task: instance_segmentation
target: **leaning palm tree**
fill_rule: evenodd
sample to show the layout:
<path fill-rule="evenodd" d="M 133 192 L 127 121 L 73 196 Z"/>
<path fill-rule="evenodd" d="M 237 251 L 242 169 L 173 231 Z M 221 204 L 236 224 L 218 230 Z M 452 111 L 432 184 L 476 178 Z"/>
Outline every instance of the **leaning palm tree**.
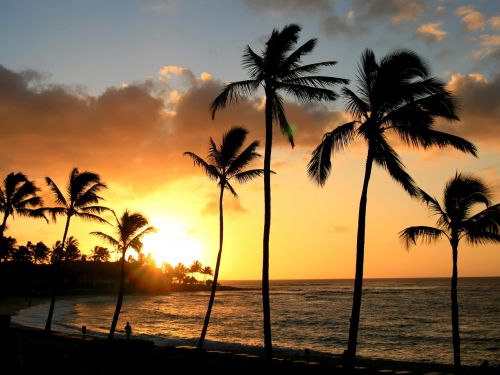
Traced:
<path fill-rule="evenodd" d="M 248 45 L 244 54 L 242 64 L 249 72 L 250 79 L 231 83 L 226 86 L 213 102 L 211 106 L 212 115 L 214 119 L 216 111 L 231 103 L 236 103 L 247 96 L 255 93 L 261 85 L 264 90 L 266 99 L 265 112 L 265 131 L 264 176 L 264 206 L 263 256 L 262 287 L 264 326 L 264 342 L 266 359 L 272 359 L 271 317 L 270 313 L 269 290 L 269 244 L 271 217 L 271 185 L 270 181 L 273 128 L 273 122 L 276 122 L 293 147 L 294 143 L 292 128 L 285 115 L 283 94 L 287 94 L 301 102 L 306 103 L 312 101 L 329 101 L 337 99 L 337 94 L 327 87 L 349 82 L 344 79 L 315 74 L 323 67 L 333 66 L 337 62 L 331 61 L 301 65 L 303 56 L 311 53 L 317 43 L 317 39 L 311 39 L 293 51 L 297 43 L 301 27 L 294 24 L 285 26 L 282 30 L 274 29 L 261 54 L 257 54 Z"/>
<path fill-rule="evenodd" d="M 368 188 L 373 162 L 386 170 L 394 180 L 398 183 L 412 196 L 418 196 L 418 189 L 402 163 L 396 151 L 390 146 L 387 136 L 391 133 L 410 146 L 428 148 L 434 145 L 440 147 L 451 146 L 461 151 L 477 155 L 475 146 L 462 138 L 434 130 L 433 125 L 436 118 L 443 118 L 447 120 L 458 120 L 455 101 L 451 93 L 446 90 L 444 83 L 430 76 L 429 69 L 424 61 L 412 51 L 398 50 L 386 56 L 378 63 L 372 51 L 368 49 L 362 54 L 357 76 L 358 82 L 357 93 L 347 88 L 343 88 L 342 93 L 346 103 L 346 109 L 353 117 L 353 121 L 344 124 L 325 134 L 321 142 L 313 152 L 308 167 L 308 175 L 320 185 L 324 185 L 331 170 L 331 153 L 342 151 L 355 139 L 363 139 L 367 144 L 368 148 L 363 185 L 359 207 L 356 255 L 356 267 L 352 309 L 349 332 L 348 347 L 344 354 L 346 366 L 352 367 L 355 360 L 362 294 L 366 212 Z"/>
<path fill-rule="evenodd" d="M 131 213 L 126 209 L 120 219 L 114 214 L 116 221 L 115 231 L 116 233 L 116 238 L 102 232 L 91 232 L 91 234 L 100 238 L 114 247 L 121 253 L 120 266 L 120 276 L 118 298 L 108 338 L 113 339 L 115 331 L 122 305 L 124 292 L 125 268 L 125 256 L 128 249 L 131 248 L 139 252 L 141 251 L 143 246 L 142 239 L 146 234 L 153 232 L 155 228 L 149 225 L 148 221 L 141 213 Z"/>
<path fill-rule="evenodd" d="M 43 211 L 39 208 L 43 203 L 41 198 L 36 194 L 39 190 L 33 181 L 29 181 L 27 177 L 22 173 L 9 173 L 0 187 L 0 212 L 3 212 L 3 219 L 0 225 L 0 237 L 3 237 L 8 217 L 16 214 L 20 216 L 39 218 L 45 218 Z"/>
<path fill-rule="evenodd" d="M 52 217 L 55 222 L 57 216 L 63 215 L 67 217 L 61 245 L 53 250 L 59 253 L 53 255 L 54 263 L 53 286 L 49 311 L 47 321 L 45 327 L 45 331 L 50 331 L 54 309 L 60 270 L 70 224 L 72 217 L 104 223 L 108 222 L 98 215 L 109 209 L 105 207 L 97 205 L 102 198 L 97 194 L 107 187 L 102 183 L 99 175 L 90 171 L 79 172 L 77 168 L 74 168 L 71 173 L 67 187 L 67 196 L 65 196 L 51 178 L 46 177 L 46 181 L 58 206 L 44 208 Z"/>
<path fill-rule="evenodd" d="M 459 242 L 463 237 L 471 245 L 477 245 L 489 242 L 500 243 L 499 229 L 500 221 L 500 204 L 491 205 L 491 191 L 480 179 L 470 175 L 464 175 L 457 173 L 445 186 L 444 193 L 443 206 L 439 205 L 438 200 L 421 190 L 419 196 L 422 201 L 426 203 L 431 212 L 437 216 L 437 227 L 421 226 L 409 227 L 400 232 L 400 236 L 405 242 L 407 248 L 415 244 L 419 237 L 425 242 L 429 243 L 442 237 L 446 237 L 450 243 L 452 250 L 452 259 L 453 265 L 451 283 L 451 308 L 454 363 L 456 374 L 460 371 L 461 362 L 460 353 L 459 318 L 457 288 L 458 271 L 457 267 L 458 249 Z M 472 215 L 474 206 L 478 204 L 484 204 L 487 208 Z"/>
<path fill-rule="evenodd" d="M 112 339 L 115 333 L 116 326 L 122 305 L 125 282 L 125 254 L 130 247 L 139 253 L 142 249 L 142 237 L 156 230 L 153 226 L 148 226 L 148 220 L 144 216 L 137 212 L 131 213 L 126 209 L 120 219 L 114 214 L 116 221 L 116 239 L 108 234 L 101 232 L 90 232 L 108 243 L 121 253 L 120 266 L 120 286 L 118 292 L 118 299 L 116 303 L 115 311 L 109 332 L 109 338 Z"/>
<path fill-rule="evenodd" d="M 211 293 L 201 335 L 197 345 L 198 349 L 202 349 L 207 331 L 213 304 L 215 297 L 220 266 L 223 244 L 223 196 L 226 188 L 237 198 L 237 194 L 230 182 L 234 178 L 237 182 L 243 183 L 261 175 L 264 171 L 261 169 L 256 169 L 246 170 L 245 168 L 256 158 L 260 156 L 255 150 L 259 145 L 259 141 L 254 141 L 240 153 L 248 131 L 240 127 L 233 127 L 223 136 L 221 145 L 217 146 L 211 137 L 209 144 L 208 162 L 192 152 L 185 152 L 184 154 L 191 157 L 196 165 L 202 167 L 209 178 L 217 181 L 220 188 L 219 201 L 219 249 L 217 257 L 213 283 L 212 284 Z"/>

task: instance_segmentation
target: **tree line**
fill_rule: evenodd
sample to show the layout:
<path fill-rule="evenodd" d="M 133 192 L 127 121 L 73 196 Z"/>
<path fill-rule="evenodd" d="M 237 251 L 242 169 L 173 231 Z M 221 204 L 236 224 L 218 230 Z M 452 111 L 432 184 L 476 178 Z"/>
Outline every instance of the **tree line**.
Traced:
<path fill-rule="evenodd" d="M 477 149 L 471 142 L 455 135 L 437 130 L 435 126 L 437 119 L 458 123 L 456 99 L 441 80 L 431 75 L 428 63 L 414 52 L 406 49 L 395 50 L 378 60 L 370 48 L 363 52 L 357 67 L 356 88 L 347 88 L 349 80 L 322 74 L 321 70 L 335 66 L 335 60 L 303 65 L 303 58 L 314 50 L 318 40 L 311 39 L 297 47 L 301 27 L 293 24 L 272 31 L 260 54 L 247 45 L 242 57 L 242 65 L 248 72 L 248 79 L 227 84 L 210 106 L 213 120 L 217 112 L 262 90 L 266 99 L 264 111 L 265 143 L 263 169 L 246 169 L 250 162 L 260 156 L 256 151 L 257 140 L 241 151 L 248 131 L 236 126 L 224 134 L 219 146 L 210 137 L 208 161 L 189 151 L 185 153 L 219 186 L 219 246 L 212 289 L 198 346 L 202 349 L 215 296 L 223 246 L 223 200 L 226 189 L 236 197 L 233 181 L 244 182 L 263 176 L 264 201 L 262 287 L 264 354 L 269 361 L 273 356 L 269 291 L 269 265 L 271 222 L 271 163 L 274 125 L 278 127 L 294 148 L 294 132 L 285 110 L 285 97 L 292 97 L 301 103 L 334 101 L 341 96 L 350 120 L 326 133 L 312 153 L 306 172 L 314 183 L 323 187 L 332 171 L 332 159 L 355 141 L 365 142 L 367 150 L 362 189 L 359 203 L 354 288 L 347 346 L 343 356 L 345 367 L 352 369 L 355 363 L 362 297 L 368 190 L 373 167 L 380 166 L 413 198 L 421 200 L 438 218 L 436 227 L 416 226 L 401 230 L 400 236 L 408 247 L 420 238 L 429 243 L 441 237 L 447 237 L 452 249 L 451 308 L 454 361 L 457 372 L 461 370 L 457 281 L 458 243 L 463 239 L 472 245 L 499 241 L 500 206 L 492 202 L 492 194 L 486 183 L 477 177 L 457 172 L 445 186 L 443 205 L 416 184 L 391 144 L 395 137 L 407 146 L 419 149 L 450 147 L 477 158 Z M 98 204 L 102 199 L 98 193 L 107 187 L 96 173 L 75 170 L 71 173 L 66 197 L 49 177 L 46 181 L 58 206 L 44 209 L 33 183 L 25 179 L 18 183 L 25 198 L 16 200 L 18 208 L 13 208 L 11 197 L 17 195 L 6 188 L 1 197 L 4 220 L 0 230 L 2 238 L 8 217 L 14 213 L 41 218 L 64 216 L 66 220 L 61 244 L 65 244 L 72 217 L 111 224 L 100 215 L 109 211 L 114 217 L 114 236 L 101 232 L 92 232 L 121 253 L 121 281 L 125 270 L 125 253 L 130 248 L 140 252 L 143 237 L 154 230 L 143 215 L 126 210 L 121 216 Z M 58 272 L 63 258 L 58 256 L 54 264 L 54 286 L 46 329 L 49 330 L 57 289 Z M 123 281 L 121 282 L 110 334 L 112 338 L 123 298 Z M 481 212 L 476 209 L 477 205 L 486 206 Z M 332 89 L 341 85 L 340 94 Z"/>

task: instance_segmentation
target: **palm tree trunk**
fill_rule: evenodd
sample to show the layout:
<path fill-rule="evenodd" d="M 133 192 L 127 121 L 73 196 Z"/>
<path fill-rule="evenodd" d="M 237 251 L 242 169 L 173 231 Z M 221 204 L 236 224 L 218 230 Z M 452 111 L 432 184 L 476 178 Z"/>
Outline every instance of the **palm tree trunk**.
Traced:
<path fill-rule="evenodd" d="M 211 312 L 213 305 L 215 297 L 220 266 L 223 244 L 223 202 L 224 184 L 221 184 L 221 189 L 220 193 L 219 206 L 220 217 L 219 218 L 220 223 L 219 242 L 219 250 L 218 252 L 215 270 L 214 277 L 211 290 L 211 293 L 205 318 L 203 327 L 200 338 L 197 344 L 197 349 L 201 350 L 203 346 L 205 338 L 209 323 Z"/>
<path fill-rule="evenodd" d="M 65 244 L 69 228 L 70 223 L 71 215 L 68 214 L 66 223 L 62 241 L 61 248 L 59 255 L 55 260 L 53 267 L 54 271 L 53 272 L 53 284 L 52 288 L 51 301 L 48 315 L 45 327 L 46 332 L 51 332 L 51 326 L 55 304 L 60 275 L 62 260 L 64 254 Z"/>
<path fill-rule="evenodd" d="M 458 241 L 452 237 L 451 242 L 452 246 L 453 266 L 451 282 L 451 299 L 452 307 L 451 311 L 452 319 L 452 337 L 453 343 L 454 365 L 456 374 L 460 373 L 461 364 L 460 351 L 459 321 L 458 292 L 457 294 L 458 272 L 457 264 L 458 252 Z"/>
<path fill-rule="evenodd" d="M 3 238 L 4 230 L 5 232 L 6 223 L 8 216 L 9 216 L 7 211 L 5 211 L 3 219 L 2 224 L 0 227 L 0 238 Z"/>
<path fill-rule="evenodd" d="M 369 146 L 366 163 L 364 179 L 359 208 L 356 257 L 356 268 L 354 286 L 352 310 L 350 321 L 348 344 L 347 350 L 344 354 L 345 365 L 350 369 L 354 369 L 354 363 L 356 355 L 357 339 L 359 326 L 362 292 L 363 276 L 364 254 L 367 197 L 368 187 L 372 169 L 373 159 L 372 152 Z"/>
<path fill-rule="evenodd" d="M 121 252 L 122 254 L 120 272 L 120 277 L 118 297 L 116 306 L 110 330 L 108 337 L 109 339 L 113 339 L 121 308 L 123 300 L 124 291 L 125 269 L 125 257 L 126 249 Z"/>
<path fill-rule="evenodd" d="M 269 273 L 269 245 L 271 217 L 271 198 L 270 171 L 272 143 L 272 102 L 273 94 L 270 89 L 266 89 L 265 125 L 266 129 L 264 164 L 264 221 L 263 244 L 263 259 L 262 282 L 263 311 L 264 325 L 264 351 L 266 360 L 271 360 L 273 355 L 272 350 L 271 318 L 270 311 Z"/>

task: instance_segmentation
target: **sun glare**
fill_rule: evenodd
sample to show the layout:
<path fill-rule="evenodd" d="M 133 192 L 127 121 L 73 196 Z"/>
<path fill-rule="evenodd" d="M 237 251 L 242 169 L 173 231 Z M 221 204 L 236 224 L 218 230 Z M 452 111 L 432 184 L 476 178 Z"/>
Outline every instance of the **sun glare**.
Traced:
<path fill-rule="evenodd" d="M 145 255 L 151 254 L 159 267 L 164 261 L 175 267 L 178 263 L 182 263 L 187 267 L 196 260 L 203 262 L 203 243 L 189 233 L 183 226 L 175 224 L 170 224 L 163 226 L 154 224 L 157 231 L 144 237 L 143 242 Z"/>

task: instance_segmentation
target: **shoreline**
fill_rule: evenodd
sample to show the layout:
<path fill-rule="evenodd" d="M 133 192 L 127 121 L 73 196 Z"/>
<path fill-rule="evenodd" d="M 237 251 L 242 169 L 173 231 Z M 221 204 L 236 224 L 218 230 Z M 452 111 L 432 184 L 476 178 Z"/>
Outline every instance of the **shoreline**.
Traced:
<path fill-rule="evenodd" d="M 157 372 L 156 368 L 181 368 L 186 371 L 214 370 L 223 372 L 241 370 L 273 370 L 279 372 L 287 371 L 312 374 L 345 374 L 345 370 L 341 365 L 341 358 L 337 355 L 326 356 L 311 352 L 308 357 L 299 351 L 294 356 L 287 355 L 276 348 L 272 362 L 266 362 L 263 358 L 263 349 L 247 350 L 227 350 L 207 349 L 200 351 L 191 346 L 179 346 L 157 345 L 151 341 L 134 338 L 128 340 L 121 338 L 110 339 L 93 336 L 85 336 L 54 331 L 49 334 L 40 329 L 12 324 L 5 335 L 1 335 L 0 344 L 2 363 L 14 373 L 18 372 L 36 374 L 54 370 L 66 373 L 79 374 L 94 374 L 98 368 L 100 373 L 113 374 L 140 374 Z M 453 365 L 364 358 L 358 358 L 355 374 L 396 374 L 403 375 L 432 373 L 436 375 L 453 373 Z M 462 366 L 462 374 L 500 374 L 500 367 L 482 368 L 478 366 Z"/>

